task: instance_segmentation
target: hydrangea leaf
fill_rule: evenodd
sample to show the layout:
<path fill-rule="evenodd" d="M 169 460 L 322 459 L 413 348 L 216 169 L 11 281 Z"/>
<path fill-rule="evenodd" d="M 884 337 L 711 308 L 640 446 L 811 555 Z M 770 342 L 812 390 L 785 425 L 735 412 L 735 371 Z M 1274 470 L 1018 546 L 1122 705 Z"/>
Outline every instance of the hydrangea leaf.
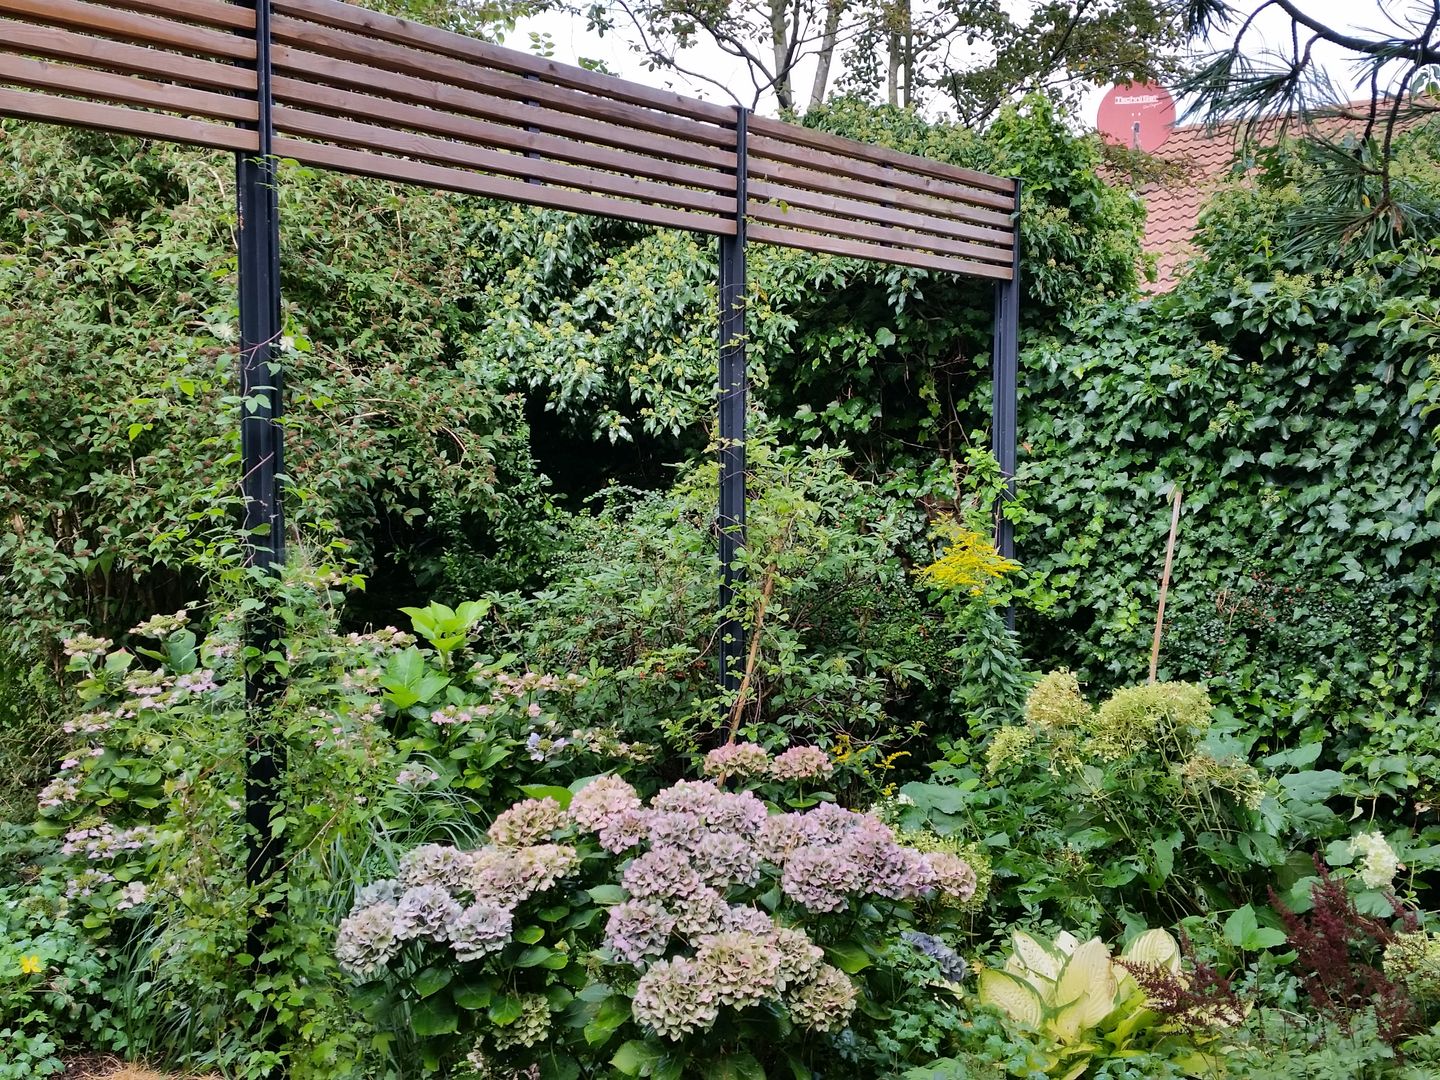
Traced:
<path fill-rule="evenodd" d="M 454 1033 L 458 1028 L 458 1012 L 453 1002 L 447 997 L 432 997 L 418 1003 L 411 1013 L 411 1027 L 416 1034 L 422 1036 L 435 1036 Z"/>

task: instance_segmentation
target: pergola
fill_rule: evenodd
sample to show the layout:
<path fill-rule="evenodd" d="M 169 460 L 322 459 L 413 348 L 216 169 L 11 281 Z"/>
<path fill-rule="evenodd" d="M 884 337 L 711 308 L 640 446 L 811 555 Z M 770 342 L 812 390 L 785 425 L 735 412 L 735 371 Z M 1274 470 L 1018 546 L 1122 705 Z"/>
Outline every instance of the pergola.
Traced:
<path fill-rule="evenodd" d="M 752 241 L 995 281 L 992 440 L 1002 474 L 1014 478 L 1019 290 L 1019 183 L 550 61 L 335 0 L 0 0 L 0 115 L 82 127 L 234 152 L 237 164 L 242 466 L 249 558 L 257 568 L 278 568 L 285 560 L 282 412 L 283 374 L 273 352 L 280 336 L 280 226 L 276 194 L 287 161 L 404 183 L 714 235 L 719 238 L 720 610 L 732 608 L 745 532 L 746 248 Z M 260 742 L 247 772 L 247 817 L 254 829 L 251 880 L 261 876 L 274 858 L 269 834 L 276 749 Z M 732 617 L 721 628 L 721 680 L 731 694 L 738 690 L 744 628 Z M 276 688 L 278 676 L 261 672 L 247 682 L 247 699 L 257 707 Z M 997 514 L 997 546 L 1006 557 L 1014 553 L 1009 524 Z"/>

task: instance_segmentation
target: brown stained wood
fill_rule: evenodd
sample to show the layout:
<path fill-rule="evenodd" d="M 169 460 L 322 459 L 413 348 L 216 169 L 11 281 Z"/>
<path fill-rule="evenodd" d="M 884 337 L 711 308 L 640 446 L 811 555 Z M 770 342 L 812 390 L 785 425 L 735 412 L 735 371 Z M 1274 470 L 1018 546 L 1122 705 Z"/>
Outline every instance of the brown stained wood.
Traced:
<path fill-rule="evenodd" d="M 748 149 L 752 155 L 887 186 L 892 186 L 1009 213 L 1014 209 L 1014 194 L 1002 194 L 923 175 L 905 168 L 886 166 L 820 151 L 802 144 L 761 136 L 751 136 Z"/>
<path fill-rule="evenodd" d="M 0 0 L 0 13 L 19 16 L 38 22 L 74 27 L 87 33 L 103 34 L 131 41 L 239 60 L 254 60 L 256 52 L 254 39 L 132 12 L 114 10 L 101 5 L 71 0 Z"/>
<path fill-rule="evenodd" d="M 923 213 L 835 196 L 753 179 L 747 184 L 750 200 L 768 200 L 780 205 L 815 210 L 863 221 L 902 226 L 940 235 L 989 243 L 1008 249 L 1014 245 L 1014 229 L 1001 229 L 964 223 Z"/>
<path fill-rule="evenodd" d="M 735 131 L 687 118 L 532 80 L 526 80 L 509 73 L 399 45 L 277 15 L 272 18 L 272 38 L 276 42 L 417 77 L 447 82 L 460 87 L 481 90 L 521 101 L 535 101 L 581 117 L 594 118 L 699 143 L 734 150 Z"/>
<path fill-rule="evenodd" d="M 448 140 L 316 114 L 279 105 L 272 110 L 277 131 L 387 153 L 394 153 L 448 165 L 492 171 L 527 179 L 536 178 L 582 191 L 643 199 L 691 210 L 734 215 L 736 199 L 616 174 L 602 172 Z"/>
<path fill-rule="evenodd" d="M 1011 266 L 999 266 L 852 240 L 784 229 L 762 224 L 751 224 L 747 231 L 748 238 L 758 242 L 872 261 L 878 261 L 970 276 L 1010 281 L 1013 273 Z"/>
<path fill-rule="evenodd" d="M 105 0 L 106 6 L 163 16 L 190 23 L 253 32 L 255 27 L 255 13 L 252 7 L 212 0 Z"/>
<path fill-rule="evenodd" d="M 277 13 L 364 34 L 369 37 L 418 47 L 427 51 L 518 74 L 538 76 L 543 82 L 714 124 L 734 125 L 735 110 L 576 67 L 564 65 L 523 52 L 501 48 L 463 35 L 333 0 L 273 0 L 273 8 Z"/>
<path fill-rule="evenodd" d="M 56 91 L 216 119 L 255 123 L 259 116 L 258 104 L 252 100 L 171 85 L 123 75 L 21 57 L 0 51 L 0 81 L 48 91 Z"/>
<path fill-rule="evenodd" d="M 456 138 L 472 145 L 535 153 L 547 158 L 603 168 L 670 183 L 728 193 L 733 213 L 734 175 L 651 158 L 632 153 L 490 123 L 486 121 L 364 95 L 277 75 L 272 84 L 276 100 L 310 109 L 317 109 L 364 121 L 384 123 L 438 135 Z"/>
<path fill-rule="evenodd" d="M 831 236 L 862 240 L 886 245 L 964 257 L 1008 266 L 1012 265 L 1011 249 L 983 245 L 912 231 L 820 214 L 796 208 L 785 209 L 773 204 L 751 202 L 748 207 L 750 219 L 782 227 L 821 233 Z"/>
<path fill-rule="evenodd" d="M 538 206 L 639 222 L 646 224 L 718 235 L 734 235 L 736 223 L 730 218 L 697 214 L 499 177 L 402 158 L 388 157 L 358 150 L 282 137 L 275 139 L 274 148 L 276 155 L 303 163 L 376 178 Z"/>
<path fill-rule="evenodd" d="M 486 94 L 430 79 L 416 77 L 277 44 L 271 49 L 275 71 L 288 72 L 300 82 L 313 83 L 317 80 L 360 91 L 460 113 L 481 119 L 535 128 L 609 146 L 649 153 L 654 157 L 711 167 L 734 174 L 736 157 L 733 151 L 580 116 L 568 112 Z"/>
<path fill-rule="evenodd" d="M 16 51 L 103 67 L 140 75 L 160 75 L 175 81 L 254 94 L 256 85 L 254 72 L 240 67 L 79 34 L 72 31 L 0 19 L 0 43 Z"/>
<path fill-rule="evenodd" d="M 817 170 L 803 168 L 771 160 L 753 153 L 748 158 L 750 176 L 776 182 L 784 187 L 829 193 L 853 200 L 863 200 L 883 206 L 896 206 L 924 213 L 1008 230 L 1012 228 L 1011 214 L 975 207 L 969 204 L 925 194 L 863 182 Z"/>
<path fill-rule="evenodd" d="M 802 127 L 763 117 L 750 117 L 749 129 L 754 134 L 802 144 L 817 150 L 891 166 L 969 186 L 974 186 L 1013 196 L 1015 188 L 1014 180 L 940 162 L 927 158 L 821 131 Z"/>
<path fill-rule="evenodd" d="M 41 93 L 0 88 L 0 115 L 51 123 L 82 127 L 210 148 L 247 152 L 259 152 L 258 136 L 255 131 L 106 104 L 84 101 Z"/>

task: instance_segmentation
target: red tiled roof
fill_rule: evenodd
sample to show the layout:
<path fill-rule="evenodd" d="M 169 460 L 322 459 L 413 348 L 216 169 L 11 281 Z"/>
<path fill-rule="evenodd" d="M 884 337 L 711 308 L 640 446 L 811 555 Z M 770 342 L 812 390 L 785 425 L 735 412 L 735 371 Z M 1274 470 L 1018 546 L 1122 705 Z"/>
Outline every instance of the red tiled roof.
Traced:
<path fill-rule="evenodd" d="M 1195 254 L 1193 236 L 1203 204 L 1229 172 L 1235 160 L 1238 134 L 1235 124 L 1229 123 L 1211 127 L 1204 125 L 1177 126 L 1153 156 L 1184 171 L 1179 179 L 1145 185 L 1139 192 L 1148 209 L 1142 249 L 1157 256 L 1157 280 L 1145 287 L 1151 292 L 1164 292 L 1174 287 L 1188 260 Z M 1341 114 L 1321 121 L 1319 126 L 1332 136 L 1347 128 L 1362 128 L 1369 100 L 1344 105 Z M 1276 128 L 1268 123 L 1251 136 L 1264 138 Z"/>
<path fill-rule="evenodd" d="M 1157 259 L 1157 280 L 1147 288 L 1153 292 L 1167 291 L 1174 286 L 1184 265 L 1195 254 L 1192 239 L 1202 206 L 1234 162 L 1236 133 L 1232 124 L 1210 130 L 1202 124 L 1176 127 L 1154 156 L 1185 171 L 1180 179 L 1147 185 L 1139 191 L 1148 208 L 1142 248 Z"/>

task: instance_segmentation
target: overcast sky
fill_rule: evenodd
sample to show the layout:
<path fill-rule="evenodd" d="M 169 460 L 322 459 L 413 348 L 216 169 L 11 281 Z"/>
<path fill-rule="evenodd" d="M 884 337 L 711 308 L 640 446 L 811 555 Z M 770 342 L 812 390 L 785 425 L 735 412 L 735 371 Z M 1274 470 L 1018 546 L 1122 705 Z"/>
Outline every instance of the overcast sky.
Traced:
<path fill-rule="evenodd" d="M 515 32 L 507 37 L 506 44 L 516 48 L 529 48 L 530 32 L 548 34 L 553 43 L 555 59 L 573 64 L 583 57 L 602 60 L 617 74 L 649 85 L 670 87 L 678 91 L 714 100 L 729 100 L 721 89 L 665 70 L 649 71 L 641 58 L 628 48 L 623 33 L 600 37 L 586 31 L 585 19 L 548 15 L 523 20 Z M 1418 0 L 1300 0 L 1302 10 L 1331 25 L 1340 24 L 1348 29 L 1378 31 L 1391 27 L 1386 13 L 1402 18 L 1407 11 L 1413 11 Z M 752 94 L 743 63 L 717 49 L 698 46 L 684 54 L 687 65 L 729 86 L 733 93 L 748 103 Z M 1358 96 L 1364 91 L 1340 53 L 1333 50 L 1320 56 L 1334 81 L 1348 91 L 1353 88 Z M 1278 43 L 1288 37 L 1289 21 L 1280 11 L 1271 8 L 1255 24 L 1266 38 Z M 1096 108 L 1105 88 L 1100 86 L 1090 96 L 1080 118 L 1087 124 L 1094 124 Z M 761 104 L 762 111 L 775 112 L 774 98 Z M 796 86 L 808 86 L 808 74 L 802 71 Z M 1432 0 L 1419 0 L 1428 9 Z M 1223 34 L 1216 43 L 1228 44 Z M 1026 0 L 1009 0 L 1022 5 Z"/>

